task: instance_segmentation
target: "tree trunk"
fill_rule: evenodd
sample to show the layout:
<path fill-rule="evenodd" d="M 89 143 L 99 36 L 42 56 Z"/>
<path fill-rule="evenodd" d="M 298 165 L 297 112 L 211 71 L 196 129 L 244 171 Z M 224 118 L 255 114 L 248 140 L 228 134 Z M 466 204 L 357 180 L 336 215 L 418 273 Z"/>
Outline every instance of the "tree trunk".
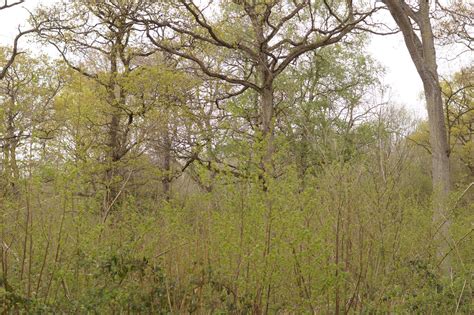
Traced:
<path fill-rule="evenodd" d="M 263 187 L 265 191 L 267 188 L 267 176 L 272 176 L 273 170 L 273 159 L 272 161 L 274 150 L 274 114 L 273 89 L 271 85 L 264 88 L 261 94 L 261 100 L 260 104 L 261 108 L 261 137 L 260 141 L 259 146 L 261 150 L 260 166 L 262 171 L 262 175 Z"/>
<path fill-rule="evenodd" d="M 117 172 L 118 168 L 117 163 L 121 158 L 120 154 L 121 148 L 119 138 L 120 118 L 120 114 L 114 105 L 117 101 L 115 98 L 116 93 L 112 92 L 111 94 L 110 91 L 112 101 L 109 102 L 113 105 L 110 121 L 108 128 L 108 142 L 106 167 L 105 176 L 106 193 L 103 212 L 105 216 L 109 212 L 114 205 L 117 195 L 119 191 L 118 184 L 114 178 L 118 175 Z"/>
<path fill-rule="evenodd" d="M 162 190 L 163 196 L 165 200 L 169 200 L 171 193 L 171 148 L 172 145 L 170 135 L 170 127 L 168 121 L 166 121 L 163 127 L 162 134 L 162 141 L 160 149 L 161 153 L 160 156 L 161 164 L 161 168 L 163 172 L 162 179 Z"/>
<path fill-rule="evenodd" d="M 108 126 L 108 140 L 107 165 L 105 174 L 106 192 L 104 207 L 104 214 L 106 217 L 113 207 L 117 200 L 119 192 L 118 181 L 117 183 L 114 177 L 118 175 L 118 167 L 117 162 L 121 161 L 124 142 L 120 143 L 120 123 L 121 121 L 119 105 L 125 104 L 122 90 L 120 86 L 117 82 L 118 71 L 117 52 L 117 45 L 111 49 L 110 64 L 110 80 L 107 87 L 108 97 L 108 102 L 111 107 L 110 122 Z"/>
<path fill-rule="evenodd" d="M 18 141 L 16 137 L 15 138 L 11 139 L 10 150 L 10 165 L 12 174 L 12 178 L 11 185 L 12 189 L 15 194 L 18 192 L 18 183 L 20 176 L 17 160 L 16 156 L 16 152 Z"/>
<path fill-rule="evenodd" d="M 117 182 L 116 184 L 114 178 L 117 174 L 116 173 L 118 157 L 118 145 L 119 147 L 118 138 L 118 130 L 120 121 L 120 117 L 118 117 L 118 114 L 114 113 L 111 118 L 109 128 L 109 139 L 107 157 L 107 165 L 105 173 L 105 177 L 106 193 L 104 207 L 104 211 L 108 212 L 113 205 L 114 200 L 118 193 Z"/>
<path fill-rule="evenodd" d="M 437 250 L 439 259 L 449 251 L 449 231 L 450 221 L 448 217 L 448 199 L 450 191 L 449 147 L 443 109 L 443 104 L 438 74 L 433 32 L 430 19 L 429 0 L 419 0 L 419 10 L 415 11 L 402 0 L 384 0 L 392 16 L 402 32 L 408 50 L 419 75 L 423 83 L 427 106 L 430 134 L 430 143 L 432 150 L 432 174 L 433 196 L 433 219 L 436 225 L 443 225 L 436 236 L 440 243 Z M 448 259 L 444 259 L 441 265 L 443 272 L 448 273 L 451 266 Z M 417 23 L 421 37 L 416 34 L 413 24 Z"/>
<path fill-rule="evenodd" d="M 18 143 L 18 139 L 15 134 L 15 130 L 13 114 L 10 112 L 6 115 L 8 116 L 7 123 L 6 138 L 4 146 L 4 163 L 3 167 L 9 191 L 16 195 L 18 191 L 17 183 L 20 175 L 16 157 L 16 151 Z M 8 109 L 9 111 L 12 109 Z"/>
<path fill-rule="evenodd" d="M 433 196 L 433 220 L 436 226 L 442 225 L 436 237 L 441 243 L 438 249 L 438 258 L 443 259 L 444 254 L 449 251 L 449 232 L 450 222 L 448 210 L 448 201 L 450 189 L 449 147 L 447 143 L 446 131 L 442 106 L 443 107 L 440 87 L 431 85 L 424 82 L 425 90 L 425 94 L 428 110 L 430 137 L 430 142 L 432 150 L 432 174 Z M 447 256 L 441 264 L 442 269 L 445 273 L 449 273 L 450 267 L 450 262 Z"/>

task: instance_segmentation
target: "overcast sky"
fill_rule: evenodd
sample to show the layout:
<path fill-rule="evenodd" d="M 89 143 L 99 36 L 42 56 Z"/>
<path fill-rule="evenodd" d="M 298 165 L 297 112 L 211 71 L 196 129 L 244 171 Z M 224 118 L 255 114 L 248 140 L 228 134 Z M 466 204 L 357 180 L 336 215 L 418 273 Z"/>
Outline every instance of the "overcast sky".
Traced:
<path fill-rule="evenodd" d="M 407 51 L 400 34 L 386 36 L 373 36 L 367 51 L 387 70 L 383 78 L 383 82 L 390 87 L 391 100 L 422 116 L 426 115 L 425 107 L 421 97 L 422 89 L 421 81 Z M 56 0 L 42 0 L 38 1 L 28 0 L 23 5 L 11 8 L 0 12 L 0 43 L 5 45 L 10 43 L 16 31 L 18 25 L 24 25 L 28 16 L 26 9 L 33 10 L 36 5 L 40 4 L 46 4 L 54 2 Z M 439 63 L 439 70 L 442 75 L 447 75 L 455 71 L 459 70 L 462 64 L 466 64 L 469 59 L 472 61 L 472 56 L 468 56 L 464 55 L 460 60 L 454 61 L 447 61 L 452 53 L 449 49 L 441 49 L 438 51 Z M 381 18 L 391 20 L 391 16 L 387 15 Z M 28 45 L 24 40 L 20 45 L 24 47 Z"/>

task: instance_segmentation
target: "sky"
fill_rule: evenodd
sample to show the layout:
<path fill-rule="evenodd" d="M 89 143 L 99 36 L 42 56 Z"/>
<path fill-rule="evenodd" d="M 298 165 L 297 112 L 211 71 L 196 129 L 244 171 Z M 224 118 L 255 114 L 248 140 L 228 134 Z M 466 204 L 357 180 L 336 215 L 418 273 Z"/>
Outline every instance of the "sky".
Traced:
<path fill-rule="evenodd" d="M 368 53 L 378 61 L 385 69 L 385 73 L 382 80 L 390 89 L 391 101 L 397 104 L 405 107 L 419 117 L 427 117 L 426 109 L 423 97 L 423 89 L 422 82 L 413 63 L 406 47 L 401 33 L 397 33 L 389 36 L 371 35 Z M 438 71 L 441 77 L 448 77 L 455 72 L 460 70 L 464 66 L 473 61 L 473 55 L 465 53 L 458 55 L 464 48 L 459 46 L 448 46 L 444 47 L 437 47 Z M 390 25 L 394 25 L 392 18 L 387 11 L 380 13 L 379 19 L 384 22 L 388 20 Z"/>
<path fill-rule="evenodd" d="M 372 36 L 367 51 L 373 57 L 385 68 L 385 73 L 382 77 L 382 82 L 389 87 L 389 93 L 391 101 L 406 108 L 419 117 L 426 117 L 426 111 L 422 95 L 422 84 L 406 48 L 403 41 L 401 34 L 386 36 Z M 48 5 L 56 0 L 28 0 L 23 4 L 0 12 L 0 44 L 6 45 L 10 44 L 14 36 L 19 25 L 25 25 L 28 13 L 25 9 L 32 10 L 39 4 Z M 460 69 L 463 64 L 467 64 L 469 57 L 472 62 L 472 56 L 463 56 L 457 61 L 448 60 L 450 56 L 453 52 L 452 48 L 438 49 L 439 69 L 440 75 L 448 75 Z M 23 40 L 20 47 L 26 47 L 29 45 L 27 41 Z M 45 51 L 51 50 L 46 47 L 33 48 Z M 380 18 L 384 19 L 392 19 L 388 14 Z"/>

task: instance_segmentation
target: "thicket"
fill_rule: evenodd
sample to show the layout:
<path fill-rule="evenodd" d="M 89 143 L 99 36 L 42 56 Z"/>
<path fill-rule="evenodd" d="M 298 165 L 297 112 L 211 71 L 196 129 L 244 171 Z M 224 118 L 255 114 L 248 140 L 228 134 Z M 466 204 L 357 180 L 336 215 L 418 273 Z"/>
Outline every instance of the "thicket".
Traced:
<path fill-rule="evenodd" d="M 472 69 L 467 68 L 443 82 L 454 188 L 449 201 L 449 215 L 443 222 L 433 221 L 430 151 L 426 125 L 384 97 L 385 87 L 378 81 L 382 70 L 365 52 L 366 37 L 354 34 L 344 42 L 316 49 L 297 59 L 273 81 L 275 109 L 271 139 L 262 135 L 260 93 L 248 88 L 235 93 L 235 86 L 202 74 L 187 61 L 160 50 L 149 53 L 111 44 L 118 54 L 112 57 L 95 48 L 80 66 L 29 53 L 19 56 L 0 82 L 0 141 L 1 145 L 0 216 L 1 243 L 0 308 L 3 313 L 140 314 L 212 313 L 301 314 L 365 313 L 464 314 L 472 313 L 473 227 L 474 213 L 473 137 Z M 42 34 L 38 40 L 80 46 L 81 32 L 75 41 L 67 42 L 67 34 Z M 437 235 L 442 225 L 450 222 L 450 238 L 442 241 Z M 245 63 L 233 55 L 212 60 L 228 71 L 227 59 Z M 452 270 L 448 275 L 440 270 L 441 262 L 449 257 Z M 450 250 L 440 257 L 438 251 L 440 241 L 448 242 Z M 115 70 L 108 67 L 113 60 L 119 60 Z"/>

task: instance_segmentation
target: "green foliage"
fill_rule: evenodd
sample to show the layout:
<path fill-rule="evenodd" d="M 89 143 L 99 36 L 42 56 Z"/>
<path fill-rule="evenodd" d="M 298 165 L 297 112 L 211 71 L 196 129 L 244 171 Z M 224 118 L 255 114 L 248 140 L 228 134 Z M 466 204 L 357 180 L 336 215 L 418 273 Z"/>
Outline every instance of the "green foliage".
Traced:
<path fill-rule="evenodd" d="M 36 181 L 28 181 L 29 209 L 19 206 L 23 201 L 17 201 L 18 206 L 3 204 L 2 237 L 11 248 L 7 255 L 9 262 L 8 287 L 3 280 L 1 306 L 9 310 L 27 310 L 31 313 L 54 312 L 88 313 L 93 312 L 169 313 L 210 311 L 215 313 L 252 312 L 268 308 L 269 313 L 282 312 L 333 312 L 337 298 L 350 312 L 441 313 L 469 313 L 470 277 L 468 270 L 472 265 L 468 241 L 458 243 L 459 265 L 453 279 L 441 278 L 436 268 L 437 260 L 433 253 L 428 194 L 414 194 L 412 183 L 426 181 L 423 174 L 414 177 L 415 164 L 393 169 L 397 162 L 395 158 L 387 160 L 387 169 L 394 170 L 383 175 L 374 169 L 370 154 L 352 163 L 336 162 L 326 166 L 317 176 L 308 176 L 302 188 L 296 165 L 290 164 L 280 178 L 270 179 L 264 191 L 258 178 L 235 180 L 232 175 L 223 173 L 215 177 L 213 191 L 205 193 L 190 194 L 144 211 L 130 194 L 107 223 L 101 223 L 93 209 L 98 206 L 94 199 L 73 195 L 67 173 L 48 175 L 44 172 L 38 173 Z M 469 227 L 460 207 L 452 230 L 456 238 L 467 232 Z M 45 200 L 45 191 L 55 192 Z M 7 209 L 20 209 L 20 215 Z M 29 210 L 31 217 L 25 222 Z"/>
<path fill-rule="evenodd" d="M 473 209 L 470 169 L 472 142 L 470 131 L 472 95 L 455 93 L 472 78 L 461 72 L 443 86 L 449 118 L 455 186 L 449 205 L 450 235 L 452 274 L 440 273 L 438 226 L 433 223 L 429 155 L 413 143 L 421 144 L 429 151 L 425 124 L 416 124 L 407 112 L 388 105 L 380 106 L 371 98 L 380 91 L 379 68 L 365 53 L 365 36 L 348 36 L 345 41 L 300 55 L 273 78 L 272 130 L 264 136 L 260 88 L 238 89 L 242 87 L 197 73 L 194 64 L 161 51 L 147 53 L 143 25 L 119 14 L 123 11 L 139 15 L 142 2 L 93 3 L 89 1 L 63 1 L 72 11 L 63 13 L 60 5 L 52 10 L 51 17 L 67 16 L 66 21 L 52 21 L 49 40 L 69 48 L 63 51 L 81 60 L 75 49 L 85 54 L 79 69 L 44 58 L 20 56 L 0 86 L 0 247 L 1 251 L 0 306 L 1 313 L 134 314 L 334 314 L 471 314 L 472 310 L 474 260 L 472 256 Z M 215 33 L 195 46 L 191 34 L 209 35 L 186 7 L 169 0 L 162 8 L 176 19 L 176 26 L 190 32 L 171 38 L 172 45 L 183 44 L 181 52 L 204 58 L 211 70 L 259 84 L 258 60 L 250 60 L 235 48 L 243 43 L 257 50 L 255 29 L 248 19 L 265 24 L 267 32 L 297 6 L 295 1 L 222 1 L 224 7 L 209 20 Z M 305 34 L 302 22 L 311 20 L 313 12 L 329 18 L 326 5 L 317 2 L 281 25 L 279 36 L 289 36 L 276 51 L 282 59 Z M 89 41 L 90 28 L 103 38 Z M 342 17 L 346 2 L 335 2 Z M 233 45 L 215 45 L 213 36 Z"/>

